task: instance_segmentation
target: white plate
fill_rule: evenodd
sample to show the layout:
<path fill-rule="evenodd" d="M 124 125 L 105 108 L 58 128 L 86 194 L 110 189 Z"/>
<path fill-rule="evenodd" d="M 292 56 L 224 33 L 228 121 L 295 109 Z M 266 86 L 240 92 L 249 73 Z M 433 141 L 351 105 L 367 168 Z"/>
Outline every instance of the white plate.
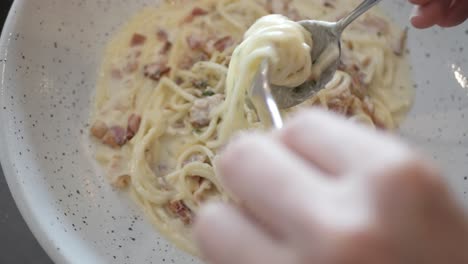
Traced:
<path fill-rule="evenodd" d="M 57 263 L 191 263 L 196 261 L 177 251 L 156 234 L 137 208 L 126 195 L 113 191 L 100 175 L 96 175 L 82 140 L 89 114 L 88 108 L 103 47 L 110 34 L 141 6 L 158 1 L 138 1 L 100 0 L 68 1 L 46 0 L 34 1 L 16 0 L 3 32 L 1 41 L 0 134 L 0 155 L 3 168 L 14 197 L 24 217 L 41 244 Z M 442 167 L 458 198 L 468 204 L 465 198 L 468 187 L 468 82 L 468 24 L 454 29 L 433 29 L 422 31 L 410 30 L 409 44 L 414 75 L 418 87 L 415 107 L 403 127 L 402 134 L 408 141 L 420 147 Z M 384 9 L 402 25 L 408 24 L 410 6 L 400 1 L 383 1 Z"/>

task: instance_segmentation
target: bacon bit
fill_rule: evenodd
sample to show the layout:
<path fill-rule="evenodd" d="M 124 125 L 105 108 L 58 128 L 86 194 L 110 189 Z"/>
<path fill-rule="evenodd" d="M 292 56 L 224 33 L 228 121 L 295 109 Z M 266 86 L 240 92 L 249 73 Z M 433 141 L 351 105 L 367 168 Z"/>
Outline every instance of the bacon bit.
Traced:
<path fill-rule="evenodd" d="M 205 10 L 199 7 L 195 7 L 192 11 L 191 15 L 194 16 L 203 16 L 209 13 L 208 12 L 208 11 Z"/>
<path fill-rule="evenodd" d="M 205 61 L 210 59 L 209 55 L 204 52 L 200 52 L 194 57 L 185 56 L 179 63 L 179 67 L 182 69 L 188 70 L 189 69 L 196 63 L 200 61 Z"/>
<path fill-rule="evenodd" d="M 191 225 L 193 222 L 193 214 L 191 210 L 187 207 L 183 201 L 179 200 L 178 201 L 174 201 L 169 203 L 167 206 L 168 209 L 171 213 L 180 218 L 185 225 Z"/>
<path fill-rule="evenodd" d="M 336 7 L 329 1 L 324 1 L 323 6 L 325 7 L 334 9 Z"/>
<path fill-rule="evenodd" d="M 139 46 L 143 45 L 146 41 L 146 36 L 136 33 L 132 36 L 132 37 L 130 45 L 131 45 L 131 47 Z"/>
<path fill-rule="evenodd" d="M 115 126 L 110 128 L 104 136 L 103 135 L 102 141 L 104 144 L 109 146 L 113 148 L 117 148 L 123 146 L 127 142 L 126 131 L 125 129 L 119 126 Z"/>
<path fill-rule="evenodd" d="M 122 77 L 122 72 L 118 69 L 112 69 L 111 74 L 112 78 L 120 80 L 118 79 L 122 79 L 123 75 Z"/>
<path fill-rule="evenodd" d="M 167 42 L 169 38 L 168 34 L 165 30 L 159 29 L 161 30 L 158 30 L 157 34 L 157 38 L 158 40 L 163 42 Z"/>
<path fill-rule="evenodd" d="M 175 82 L 177 85 L 180 85 L 184 83 L 184 79 L 181 77 L 176 77 Z"/>
<path fill-rule="evenodd" d="M 102 139 L 106 134 L 108 130 L 108 129 L 107 125 L 103 122 L 99 120 L 92 125 L 91 129 L 91 133 L 94 137 L 98 139 Z"/>
<path fill-rule="evenodd" d="M 406 29 L 401 33 L 400 37 L 397 41 L 392 44 L 393 48 L 393 51 L 396 56 L 402 56 L 405 48 L 408 35 L 408 28 L 404 28 Z"/>
<path fill-rule="evenodd" d="M 122 175 L 124 176 L 119 176 L 112 184 L 115 188 L 122 189 L 128 187 L 131 181 L 131 176 L 127 175 Z"/>
<path fill-rule="evenodd" d="M 371 62 L 371 58 L 370 57 L 366 57 L 363 61 L 362 64 L 364 67 L 368 67 L 369 66 Z"/>
<path fill-rule="evenodd" d="M 203 16 L 208 14 L 208 11 L 205 10 L 199 7 L 195 7 L 192 11 L 182 22 L 183 24 L 187 23 L 191 23 L 196 17 Z"/>
<path fill-rule="evenodd" d="M 191 35 L 187 37 L 186 40 L 187 43 L 190 48 L 190 49 L 195 50 L 200 50 L 204 48 L 204 44 L 202 39 L 200 37 L 193 35 Z"/>
<path fill-rule="evenodd" d="M 153 63 L 144 66 L 144 76 L 151 79 L 155 81 L 159 81 L 163 76 L 169 74 L 171 70 L 171 68 L 162 63 Z"/>
<path fill-rule="evenodd" d="M 124 69 L 124 71 L 128 73 L 132 73 L 136 71 L 137 70 L 139 66 L 138 62 L 134 61 L 132 62 L 128 62 Z"/>
<path fill-rule="evenodd" d="M 164 55 L 165 55 L 171 50 L 172 46 L 173 46 L 171 42 L 166 42 L 165 44 L 160 51 L 159 54 Z"/>
<path fill-rule="evenodd" d="M 140 127 L 141 121 L 141 116 L 135 114 L 131 114 L 128 120 L 127 135 L 127 140 L 130 140 L 137 134 Z"/>
<path fill-rule="evenodd" d="M 228 47 L 234 44 L 234 43 L 233 39 L 229 36 L 227 36 L 218 40 L 214 43 L 214 47 L 217 51 L 222 52 Z"/>
<path fill-rule="evenodd" d="M 191 109 L 190 110 L 190 117 L 189 121 L 193 127 L 193 128 L 198 129 L 203 128 L 209 125 L 211 121 L 211 111 L 221 104 L 224 100 L 224 96 L 219 94 L 195 100 Z"/>
<path fill-rule="evenodd" d="M 347 113 L 352 101 L 352 98 L 334 98 L 330 100 L 329 100 L 327 104 L 329 109 L 330 110 L 338 114 L 344 115 Z"/>

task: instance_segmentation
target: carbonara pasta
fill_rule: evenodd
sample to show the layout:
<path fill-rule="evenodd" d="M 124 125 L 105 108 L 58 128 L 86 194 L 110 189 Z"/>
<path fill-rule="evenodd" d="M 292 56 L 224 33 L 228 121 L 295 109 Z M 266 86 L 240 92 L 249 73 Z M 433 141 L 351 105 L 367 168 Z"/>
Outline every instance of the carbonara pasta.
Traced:
<path fill-rule="evenodd" d="M 341 0 L 181 0 L 165 1 L 157 7 L 147 7 L 127 23 L 111 40 L 105 53 L 96 90 L 90 133 L 95 147 L 95 158 L 104 169 L 111 184 L 117 188 L 128 189 L 150 220 L 160 232 L 181 248 L 193 254 L 197 252 L 191 240 L 190 225 L 201 204 L 210 200 L 230 201 L 215 172 L 214 161 L 216 154 L 229 140 L 233 134 L 242 130 L 265 129 L 246 99 L 254 73 L 263 59 L 268 59 L 273 73 L 271 83 L 287 87 L 295 87 L 311 76 L 320 72 L 320 63 L 313 62 L 308 55 L 313 46 L 313 39 L 295 21 L 306 19 L 336 20 L 354 8 L 357 1 Z M 381 129 L 396 129 L 411 105 L 413 96 L 404 49 L 406 32 L 392 25 L 389 20 L 376 11 L 372 11 L 350 26 L 343 36 L 343 56 L 339 70 L 326 88 L 313 98 L 285 113 L 285 117 L 299 108 L 319 106 L 346 116 L 358 122 Z"/>

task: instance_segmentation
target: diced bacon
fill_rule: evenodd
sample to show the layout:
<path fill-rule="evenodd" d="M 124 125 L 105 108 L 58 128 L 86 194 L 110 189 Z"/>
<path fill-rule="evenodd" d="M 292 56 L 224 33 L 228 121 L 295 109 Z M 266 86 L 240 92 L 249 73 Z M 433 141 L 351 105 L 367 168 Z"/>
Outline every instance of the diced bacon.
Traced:
<path fill-rule="evenodd" d="M 162 48 L 161 49 L 159 53 L 161 55 L 167 55 L 167 53 L 171 50 L 172 46 L 172 43 L 170 42 L 166 42 Z"/>
<path fill-rule="evenodd" d="M 103 143 L 113 148 L 117 148 L 123 146 L 127 141 L 126 129 L 123 128 L 119 126 L 112 126 L 103 137 L 102 140 Z"/>
<path fill-rule="evenodd" d="M 227 48 L 233 45 L 234 44 L 234 40 L 229 36 L 227 36 L 218 40 L 214 43 L 214 47 L 217 51 L 222 52 Z"/>
<path fill-rule="evenodd" d="M 193 22 L 193 21 L 196 17 L 203 16 L 208 14 L 208 11 L 205 10 L 199 7 L 195 7 L 191 12 L 182 22 L 183 23 L 189 23 Z"/>
<path fill-rule="evenodd" d="M 205 44 L 204 40 L 198 36 L 194 35 L 191 35 L 187 37 L 186 41 L 190 49 L 195 50 L 200 50 L 204 48 L 204 44 Z"/>
<path fill-rule="evenodd" d="M 194 16 L 203 16 L 209 13 L 208 12 L 208 11 L 205 10 L 199 7 L 195 7 L 192 11 L 191 15 Z"/>
<path fill-rule="evenodd" d="M 134 61 L 129 61 L 126 65 L 124 69 L 125 72 L 127 73 L 131 73 L 135 72 L 138 68 L 139 66 L 138 62 Z"/>
<path fill-rule="evenodd" d="M 188 55 L 183 58 L 182 61 L 179 62 L 179 67 L 182 69 L 190 69 L 196 63 L 200 61 L 205 61 L 210 59 L 209 55 L 204 52 L 198 52 L 192 57 L 188 56 Z"/>
<path fill-rule="evenodd" d="M 124 176 L 119 176 L 112 184 L 115 188 L 122 189 L 128 187 L 131 182 L 131 176 L 127 175 L 122 175 Z"/>
<path fill-rule="evenodd" d="M 143 45 L 146 41 L 146 36 L 136 33 L 134 34 L 133 34 L 130 45 L 131 45 L 131 47 L 139 46 Z"/>
<path fill-rule="evenodd" d="M 137 134 L 140 127 L 141 121 L 141 116 L 134 114 L 133 114 L 128 118 L 127 135 L 127 140 L 130 140 Z"/>
<path fill-rule="evenodd" d="M 162 42 L 168 42 L 169 38 L 167 31 L 161 29 L 159 30 L 158 31 L 156 35 L 158 40 Z"/>
<path fill-rule="evenodd" d="M 190 111 L 190 122 L 194 128 L 201 128 L 205 127 L 210 124 L 211 118 L 211 112 L 224 101 L 224 96 L 219 94 L 215 95 L 195 100 L 195 101 Z"/>
<path fill-rule="evenodd" d="M 175 82 L 177 85 L 180 85 L 184 83 L 184 79 L 181 77 L 176 77 Z"/>
<path fill-rule="evenodd" d="M 112 69 L 111 71 L 111 75 L 113 79 L 118 79 L 116 80 L 122 79 L 123 75 L 122 77 L 122 73 L 121 70 L 117 69 Z"/>
<path fill-rule="evenodd" d="M 346 115 L 353 101 L 353 97 L 349 92 L 338 97 L 330 99 L 327 103 L 329 110 L 342 115 Z"/>
<path fill-rule="evenodd" d="M 395 39 L 392 43 L 392 47 L 394 54 L 398 56 L 402 56 L 404 52 L 408 35 L 408 28 L 407 28 L 400 34 L 399 38 Z"/>
<path fill-rule="evenodd" d="M 99 120 L 92 125 L 91 129 L 91 133 L 94 137 L 98 139 L 102 139 L 106 134 L 108 132 L 108 128 L 106 124 L 103 122 Z"/>
<path fill-rule="evenodd" d="M 333 1 L 328 0 L 324 0 L 323 2 L 323 6 L 325 7 L 334 9 L 335 7 L 334 3 L 331 2 Z"/>
<path fill-rule="evenodd" d="M 186 225 L 190 225 L 193 223 L 193 219 L 194 217 L 192 211 L 187 207 L 183 201 L 179 200 L 178 201 L 174 201 L 169 203 L 167 207 L 170 212 L 174 215 L 180 218 L 181 221 Z"/>
<path fill-rule="evenodd" d="M 172 69 L 165 64 L 166 63 L 153 63 L 144 66 L 144 76 L 151 79 L 155 81 L 159 81 L 163 76 L 169 74 L 171 70 Z"/>

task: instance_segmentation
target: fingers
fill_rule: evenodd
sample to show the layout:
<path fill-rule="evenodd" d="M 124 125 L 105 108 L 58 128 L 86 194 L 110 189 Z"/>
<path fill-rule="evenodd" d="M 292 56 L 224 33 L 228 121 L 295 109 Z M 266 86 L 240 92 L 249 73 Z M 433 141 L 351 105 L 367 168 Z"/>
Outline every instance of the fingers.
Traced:
<path fill-rule="evenodd" d="M 459 0 L 455 2 L 455 3 L 450 9 L 447 16 L 439 21 L 437 25 L 444 27 L 450 27 L 458 25 L 464 22 L 468 17 L 468 1 Z"/>
<path fill-rule="evenodd" d="M 242 138 L 231 144 L 221 156 L 216 165 L 222 178 L 225 188 L 233 194 L 256 218 L 270 230 L 276 230 L 279 236 L 298 236 L 297 232 L 313 233 L 313 230 L 297 230 L 298 226 L 313 228 L 314 224 L 310 222 L 313 204 L 319 202 L 314 199 L 321 190 L 317 189 L 327 185 L 329 179 L 311 165 L 308 164 L 272 138 L 256 135 L 251 135 Z"/>
<path fill-rule="evenodd" d="M 407 149 L 392 138 L 387 137 L 345 121 L 341 118 L 333 114 L 323 111 L 315 110 L 301 113 L 291 120 L 279 134 L 280 140 L 291 150 L 324 171 L 332 175 L 342 175 L 349 171 L 361 171 L 373 163 L 379 163 L 379 160 L 384 160 L 391 156 L 398 156 Z"/>
<path fill-rule="evenodd" d="M 204 258 L 211 263 L 236 264 L 242 263 L 245 264 L 268 263 L 276 264 L 289 263 L 293 263 L 292 257 L 287 250 L 282 247 L 253 223 L 246 218 L 243 214 L 231 206 L 222 204 L 211 204 L 202 209 L 198 216 L 194 229 L 195 240 L 197 241 Z"/>
<path fill-rule="evenodd" d="M 415 13 L 411 19 L 411 23 L 417 28 L 427 28 L 435 25 L 441 20 L 447 16 L 450 7 L 451 1 L 447 0 L 434 0 L 422 5 L 417 6 Z"/>

